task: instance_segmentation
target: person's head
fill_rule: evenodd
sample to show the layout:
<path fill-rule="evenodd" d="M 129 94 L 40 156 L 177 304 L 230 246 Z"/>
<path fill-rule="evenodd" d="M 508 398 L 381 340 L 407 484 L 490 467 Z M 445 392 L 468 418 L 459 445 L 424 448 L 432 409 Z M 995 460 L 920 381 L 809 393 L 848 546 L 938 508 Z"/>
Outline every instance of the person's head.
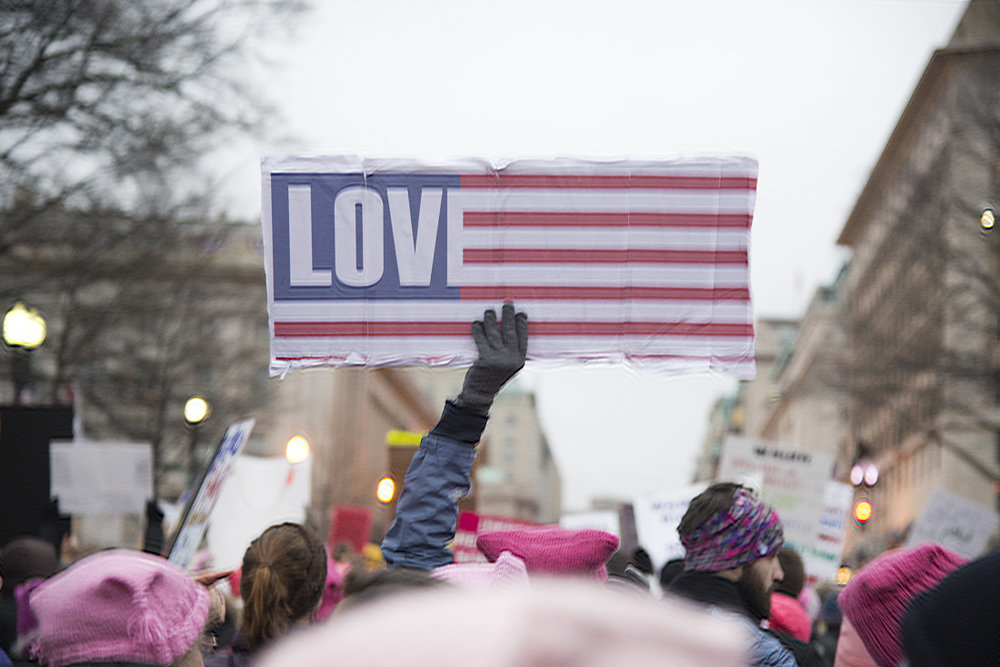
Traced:
<path fill-rule="evenodd" d="M 933 588 L 943 579 L 966 562 L 963 557 L 935 544 L 924 544 L 910 549 L 896 549 L 883 553 L 859 570 L 841 592 L 838 600 L 844 619 L 842 625 L 850 624 L 854 628 L 869 654 L 881 667 L 896 666 L 904 657 L 901 636 L 901 625 L 905 612 L 915 598 Z"/>
<path fill-rule="evenodd" d="M 776 587 L 776 591 L 797 599 L 805 584 L 805 573 L 803 561 L 796 551 L 786 547 L 780 550 L 777 555 L 783 574 L 782 582 Z"/>
<path fill-rule="evenodd" d="M 4 546 L 2 552 L 2 557 L 5 564 L 6 574 L 3 585 L 0 589 L 5 597 L 11 597 L 16 586 L 32 578 L 46 578 L 56 573 L 59 568 L 59 558 L 56 549 L 50 542 L 34 536 L 21 536 L 13 539 Z"/>
<path fill-rule="evenodd" d="M 395 568 L 391 569 L 383 569 L 372 572 L 352 569 L 347 575 L 344 590 L 344 597 L 336 609 L 338 613 L 356 608 L 384 598 L 448 586 L 447 579 L 433 577 L 428 571 L 406 568 Z"/>
<path fill-rule="evenodd" d="M 96 553 L 83 559 L 38 586 L 29 596 L 29 605 L 38 622 L 37 633 L 32 643 L 33 650 L 45 665 L 56 667 L 87 662 L 127 662 L 160 667 L 201 665 L 200 640 L 209 612 L 209 592 L 181 568 L 160 557 L 129 550 L 111 550 Z"/>
<path fill-rule="evenodd" d="M 760 501 L 750 489 L 734 483 L 719 483 L 711 486 L 692 500 L 677 529 L 681 542 L 685 549 L 685 571 L 713 573 L 736 582 L 752 613 L 759 618 L 766 618 L 770 611 L 770 595 L 776 582 L 784 577 L 777 555 L 784 543 L 782 524 L 772 508 Z"/>
<path fill-rule="evenodd" d="M 250 646 L 255 649 L 284 634 L 295 624 L 311 620 L 321 601 L 327 577 L 327 556 L 322 541 L 309 529 L 296 523 L 284 523 L 266 529 L 246 550 L 241 567 L 240 594 L 244 601 L 243 628 Z"/>

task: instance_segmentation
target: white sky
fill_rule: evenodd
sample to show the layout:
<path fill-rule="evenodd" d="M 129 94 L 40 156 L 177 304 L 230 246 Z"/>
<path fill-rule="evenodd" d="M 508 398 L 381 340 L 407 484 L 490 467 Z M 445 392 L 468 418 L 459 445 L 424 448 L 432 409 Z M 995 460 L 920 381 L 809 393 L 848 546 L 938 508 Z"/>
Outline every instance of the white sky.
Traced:
<path fill-rule="evenodd" d="M 605 0 L 502 0 L 319 2 L 319 6 L 271 57 L 280 65 L 269 75 L 265 91 L 282 113 L 271 130 L 288 139 L 241 154 L 226 180 L 242 200 L 259 196 L 258 154 L 358 154 L 368 157 L 662 157 L 679 153 L 736 152 L 757 157 L 760 169 L 751 254 L 752 291 L 757 316 L 799 317 L 816 287 L 830 281 L 847 255 L 833 246 L 838 233 L 934 48 L 945 45 L 965 6 L 965 1 L 875 0 Z M 593 495 L 633 496 L 687 485 L 713 400 L 735 385 L 725 378 L 705 376 L 670 378 L 642 375 L 618 366 L 524 371 L 538 395 L 542 419 L 563 475 L 564 503 L 568 509 L 585 509 Z M 245 213 L 256 217 L 260 204 Z"/>

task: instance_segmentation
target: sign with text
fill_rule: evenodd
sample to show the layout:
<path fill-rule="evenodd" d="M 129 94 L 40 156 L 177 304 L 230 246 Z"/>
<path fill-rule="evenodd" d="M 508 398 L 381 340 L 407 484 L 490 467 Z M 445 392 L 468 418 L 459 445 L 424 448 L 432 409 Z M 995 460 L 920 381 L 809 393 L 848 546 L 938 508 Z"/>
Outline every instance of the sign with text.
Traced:
<path fill-rule="evenodd" d="M 50 444 L 50 465 L 51 495 L 58 498 L 60 511 L 69 514 L 142 514 L 147 500 L 153 498 L 152 446 L 146 443 L 61 442 Z"/>
<path fill-rule="evenodd" d="M 511 162 L 501 167 L 471 159 L 440 163 L 339 157 L 267 158 L 262 161 L 262 219 L 271 339 L 271 374 L 317 365 L 469 365 L 476 354 L 469 323 L 509 300 L 529 315 L 529 359 L 564 361 L 597 359 L 629 362 L 668 372 L 720 370 L 741 378 L 753 378 L 753 320 L 749 289 L 748 251 L 756 188 L 757 161 L 742 157 L 683 158 L 651 162 L 564 160 Z"/>
<path fill-rule="evenodd" d="M 244 448 L 255 423 L 253 418 L 229 426 L 211 462 L 183 512 L 180 524 L 175 534 L 168 557 L 170 561 L 187 569 L 200 546 L 212 511 L 237 458 Z"/>
<path fill-rule="evenodd" d="M 706 489 L 707 484 L 699 484 L 674 491 L 657 494 L 632 500 L 638 543 L 648 552 L 657 572 L 667 561 L 677 558 L 683 558 L 685 551 L 679 540 L 677 528 L 692 499 Z"/>
<path fill-rule="evenodd" d="M 826 487 L 832 476 L 834 463 L 829 455 L 787 449 L 765 442 L 729 436 L 724 444 L 720 460 L 717 480 L 742 482 L 745 478 L 761 479 L 759 493 L 761 498 L 775 509 L 783 523 L 786 545 L 802 554 L 808 552 L 815 544 L 823 515 Z"/>
<path fill-rule="evenodd" d="M 949 549 L 968 559 L 974 559 L 981 555 L 1000 520 L 1000 516 L 995 512 L 946 490 L 939 488 L 934 491 L 908 535 L 907 546 L 911 547 L 924 542 L 932 542 Z"/>
<path fill-rule="evenodd" d="M 809 578 L 824 581 L 835 581 L 842 559 L 846 533 L 850 520 L 854 491 L 850 485 L 835 481 L 828 481 L 824 490 L 823 507 L 817 534 L 812 546 L 800 552 Z"/>

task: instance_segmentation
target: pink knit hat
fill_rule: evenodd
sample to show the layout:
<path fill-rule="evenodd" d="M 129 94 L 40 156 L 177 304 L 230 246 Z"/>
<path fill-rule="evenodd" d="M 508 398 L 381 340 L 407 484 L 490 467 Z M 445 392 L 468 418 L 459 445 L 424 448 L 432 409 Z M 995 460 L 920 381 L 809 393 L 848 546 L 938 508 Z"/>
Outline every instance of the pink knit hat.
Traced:
<path fill-rule="evenodd" d="M 433 577 L 460 587 L 480 591 L 514 588 L 528 584 L 528 571 L 523 560 L 513 555 L 509 551 L 505 551 L 492 563 L 454 563 L 436 568 L 430 572 Z"/>
<path fill-rule="evenodd" d="M 880 667 L 896 667 L 904 657 L 900 635 L 900 623 L 911 600 L 919 594 L 933 587 L 948 574 L 966 562 L 964 558 L 936 544 L 924 544 L 911 549 L 897 549 L 886 552 L 860 569 L 840 594 L 838 600 L 843 613 L 857 632 L 868 652 Z"/>
<path fill-rule="evenodd" d="M 605 564 L 618 547 L 618 538 L 606 532 L 591 529 L 579 530 L 569 530 L 554 525 L 540 528 L 525 528 L 491 532 L 480 535 L 477 540 L 477 546 L 490 562 L 496 561 L 505 550 L 523 561 L 530 574 L 563 574 L 592 576 L 604 581 L 607 577 Z"/>
<path fill-rule="evenodd" d="M 208 591 L 192 579 L 186 571 L 157 556 L 126 550 L 112 550 L 97 553 L 79 561 L 65 571 L 49 579 L 29 595 L 30 606 L 38 621 L 38 634 L 33 643 L 33 650 L 43 663 L 55 667 L 89 661 L 130 661 L 153 665 L 169 665 L 182 656 L 195 644 L 207 619 L 209 607 Z"/>

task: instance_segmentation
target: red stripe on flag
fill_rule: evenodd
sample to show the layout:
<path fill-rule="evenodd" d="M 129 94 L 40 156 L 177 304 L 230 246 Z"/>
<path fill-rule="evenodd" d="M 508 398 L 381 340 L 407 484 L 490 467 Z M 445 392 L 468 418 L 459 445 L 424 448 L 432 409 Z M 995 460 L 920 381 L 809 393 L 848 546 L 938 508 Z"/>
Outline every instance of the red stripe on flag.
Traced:
<path fill-rule="evenodd" d="M 639 248 L 624 250 L 594 249 L 503 248 L 502 248 L 466 248 L 463 253 L 463 262 L 470 264 L 493 263 L 665 263 L 692 264 L 747 264 L 747 252 L 743 250 L 719 251 L 681 250 Z"/>
<path fill-rule="evenodd" d="M 680 227 L 751 228 L 752 215 L 747 214 L 707 214 L 685 213 L 633 212 L 577 212 L 531 211 L 491 212 L 468 211 L 464 212 L 464 227 L 548 227 L 552 226 L 587 227 Z"/>
<path fill-rule="evenodd" d="M 608 336 L 629 335 L 668 336 L 752 336 L 754 326 L 743 323 L 638 322 L 583 322 L 531 321 L 529 325 L 529 333 L 534 336 Z M 275 322 L 274 331 L 275 338 L 313 337 L 404 336 L 454 336 L 469 337 L 469 322 L 385 322 Z"/>
<path fill-rule="evenodd" d="M 756 188 L 756 178 L 741 176 L 717 176 L 645 175 L 641 174 L 625 175 L 572 175 L 550 174 L 473 174 L 460 176 L 460 185 L 464 188 L 541 188 L 564 189 L 580 188 L 593 189 L 684 189 L 707 190 L 736 189 L 752 190 Z"/>
<path fill-rule="evenodd" d="M 730 288 L 694 288 L 638 286 L 552 286 L 511 285 L 507 286 L 461 286 L 460 291 L 461 298 L 469 300 L 511 300 L 515 302 L 529 300 L 646 300 L 739 301 L 746 302 L 750 300 L 749 289 L 740 287 Z"/>

